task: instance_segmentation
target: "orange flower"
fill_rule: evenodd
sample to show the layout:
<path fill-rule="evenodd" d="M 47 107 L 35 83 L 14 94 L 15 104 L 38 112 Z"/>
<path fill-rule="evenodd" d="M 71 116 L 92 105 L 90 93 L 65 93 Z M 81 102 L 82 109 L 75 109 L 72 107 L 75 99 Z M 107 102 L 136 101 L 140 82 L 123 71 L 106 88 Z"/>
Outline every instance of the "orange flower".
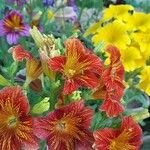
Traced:
<path fill-rule="evenodd" d="M 140 146 L 142 142 L 142 131 L 140 127 L 132 118 L 133 117 L 124 117 L 121 124 L 121 127 L 118 129 L 107 128 L 98 130 L 94 132 L 94 136 L 95 140 L 94 146 L 96 150 L 132 150 L 136 150 L 140 149 Z"/>
<path fill-rule="evenodd" d="M 105 111 L 108 117 L 116 117 L 121 113 L 124 111 L 124 107 L 123 106 L 120 102 L 118 99 L 118 101 L 114 99 L 109 98 L 109 96 L 106 96 L 106 98 L 103 103 L 100 107 L 100 110 Z"/>
<path fill-rule="evenodd" d="M 11 48 L 9 51 L 12 52 L 12 57 L 13 55 L 14 60 L 19 61 L 23 61 L 23 59 L 26 59 L 26 80 L 28 84 L 32 81 L 38 78 L 42 73 L 42 69 L 41 62 L 35 58 L 33 57 L 31 53 L 25 50 L 24 49 L 21 45 L 17 45 L 17 46 Z"/>
<path fill-rule="evenodd" d="M 106 112 L 107 116 L 111 117 L 115 117 L 119 115 L 120 113 L 124 111 L 124 109 L 121 103 L 120 102 L 121 97 L 123 96 L 124 88 L 123 82 L 124 74 L 124 69 L 122 64 L 120 60 L 120 54 L 118 49 L 114 46 L 108 46 L 106 51 L 110 53 L 110 65 L 105 68 L 102 73 L 101 79 L 100 79 L 98 87 L 95 90 L 93 94 L 93 97 L 97 99 L 104 99 L 104 101 L 102 105 L 100 107 L 101 110 Z"/>
<path fill-rule="evenodd" d="M 0 91 L 0 149 L 3 150 L 8 150 L 27 149 L 38 149 L 38 141 L 36 137 L 33 133 L 33 121 L 30 115 L 28 115 L 29 111 L 29 106 L 28 101 L 26 97 L 23 93 L 21 89 L 18 87 L 7 87 L 9 88 L 5 88 Z"/>
<path fill-rule="evenodd" d="M 16 45 L 18 46 L 11 47 L 9 50 L 10 53 L 12 53 L 13 59 L 16 61 L 23 61 L 23 59 L 32 59 L 32 54 L 31 56 L 30 52 L 24 50 L 22 46 L 20 45 Z"/>
<path fill-rule="evenodd" d="M 59 72 L 63 74 L 65 80 L 63 93 L 65 94 L 69 94 L 78 89 L 78 88 L 83 86 L 84 87 L 93 88 L 97 86 L 98 84 L 98 79 L 97 75 L 100 74 L 101 74 L 103 67 L 102 62 L 99 57 L 90 52 L 86 49 L 84 47 L 80 41 L 78 41 L 80 40 L 75 38 L 71 38 L 67 40 L 66 40 L 65 44 L 66 50 L 65 56 L 58 56 L 50 59 L 48 63 L 50 68 L 51 69 L 55 71 Z"/>
<path fill-rule="evenodd" d="M 42 139 L 46 139 L 47 144 L 49 150 L 75 150 L 79 149 L 86 150 L 91 150 L 93 142 L 94 142 L 93 139 L 92 132 L 89 131 L 89 128 L 93 113 L 93 110 L 87 107 L 84 107 L 84 103 L 81 99 L 80 101 L 72 103 L 68 105 L 55 110 L 54 112 L 50 112 L 46 117 L 37 118 L 35 121 L 35 134 Z"/>
<path fill-rule="evenodd" d="M 108 89 L 110 89 L 115 86 L 119 86 L 124 87 L 123 82 L 122 84 L 124 77 L 124 68 L 121 62 L 120 57 L 120 53 L 118 48 L 114 46 L 110 45 L 109 45 L 106 50 L 109 54 L 110 52 L 110 66 L 109 64 L 108 68 L 105 69 L 102 76 L 103 76 L 103 79 L 105 84 Z"/>

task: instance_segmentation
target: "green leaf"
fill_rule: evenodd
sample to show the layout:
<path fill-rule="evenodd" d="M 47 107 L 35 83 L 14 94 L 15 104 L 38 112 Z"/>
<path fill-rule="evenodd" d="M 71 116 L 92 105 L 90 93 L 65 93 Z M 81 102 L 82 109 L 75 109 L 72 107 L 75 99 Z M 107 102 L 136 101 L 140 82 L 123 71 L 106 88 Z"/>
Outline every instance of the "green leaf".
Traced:
<path fill-rule="evenodd" d="M 94 51 L 96 54 L 102 52 L 103 47 L 104 48 L 105 43 L 106 42 L 102 41 L 101 42 L 100 41 L 94 49 Z"/>
<path fill-rule="evenodd" d="M 1 75 L 0 76 L 0 85 L 5 86 L 10 86 L 11 84 L 12 83 Z"/>
<path fill-rule="evenodd" d="M 104 112 L 101 112 L 99 111 L 95 113 L 92 121 L 91 128 L 92 131 L 100 129 L 107 128 L 107 127 L 110 128 L 116 128 L 120 125 L 121 119 L 119 118 L 108 118 Z"/>
<path fill-rule="evenodd" d="M 124 104 L 127 105 L 132 102 L 136 101 L 142 104 L 142 107 L 146 108 L 149 107 L 148 98 L 143 92 L 136 88 L 128 88 L 125 92 L 124 96 L 123 97 Z"/>
<path fill-rule="evenodd" d="M 32 111 L 33 114 L 41 114 L 49 110 L 50 104 L 49 99 L 50 98 L 46 97 L 44 99 L 35 105 L 33 106 Z"/>
<path fill-rule="evenodd" d="M 98 8 L 100 11 L 103 7 L 103 0 L 98 1 L 100 0 L 85 1 L 81 0 L 77 0 L 77 5 L 81 7 L 94 8 Z"/>
<path fill-rule="evenodd" d="M 9 72 L 10 77 L 14 77 L 12 76 L 16 73 L 18 66 L 18 62 L 16 61 L 14 61 L 8 69 L 8 74 Z"/>
<path fill-rule="evenodd" d="M 0 0 L 0 10 L 4 9 L 5 7 L 5 0 Z"/>

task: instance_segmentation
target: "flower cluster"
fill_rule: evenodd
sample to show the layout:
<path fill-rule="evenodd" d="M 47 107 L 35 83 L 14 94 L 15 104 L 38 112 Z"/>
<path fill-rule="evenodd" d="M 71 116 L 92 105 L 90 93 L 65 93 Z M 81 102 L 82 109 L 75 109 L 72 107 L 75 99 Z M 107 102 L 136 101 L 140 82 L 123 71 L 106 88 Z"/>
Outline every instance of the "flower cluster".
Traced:
<path fill-rule="evenodd" d="M 49 58 L 47 60 L 41 59 L 39 60 L 33 57 L 31 53 L 27 51 L 20 45 L 13 47 L 9 50 L 12 54 L 15 61 L 20 61 L 26 60 L 26 80 L 24 86 L 25 90 L 29 84 L 39 78 L 39 76 L 43 73 L 45 68 L 42 67 L 42 61 L 48 64 L 48 69 L 55 72 L 55 81 L 56 79 L 57 73 L 62 75 L 61 80 L 62 87 L 59 91 L 58 101 L 56 101 L 55 106 L 57 103 L 57 108 L 47 114 L 46 116 L 34 118 L 34 125 L 32 120 L 28 121 L 28 109 L 29 105 L 27 99 L 23 94 L 23 92 L 20 87 L 12 87 L 1 90 L 1 112 L 0 119 L 3 121 L 1 131 L 5 136 L 2 136 L 0 143 L 1 149 L 10 149 L 10 144 L 13 149 L 26 147 L 28 145 L 31 149 L 33 143 L 33 147 L 38 147 L 37 138 L 45 140 L 49 149 L 54 149 L 58 150 L 62 149 L 66 150 L 75 149 L 91 149 L 93 145 L 96 149 L 100 149 L 104 146 L 105 148 L 109 147 L 113 149 L 121 146 L 116 143 L 133 148 L 138 148 L 141 143 L 141 130 L 139 126 L 131 117 L 127 118 L 123 118 L 121 128 L 120 130 L 102 129 L 92 132 L 90 129 L 90 125 L 95 111 L 92 108 L 85 106 L 83 99 L 79 99 L 75 102 L 70 102 L 66 106 L 66 97 L 81 88 L 87 88 L 93 90 L 93 97 L 105 100 L 100 107 L 100 111 L 105 111 L 108 117 L 116 117 L 124 111 L 123 107 L 120 100 L 123 95 L 124 87 L 123 83 L 124 73 L 123 65 L 121 63 L 119 50 L 114 46 L 110 45 L 107 49 L 107 51 L 110 55 L 110 65 L 104 66 L 103 60 L 85 47 L 79 39 L 73 37 L 65 40 L 65 51 L 64 55 L 49 57 L 47 53 L 44 54 Z M 45 49 L 52 53 L 55 49 L 49 49 L 54 43 L 55 39 L 49 37 L 49 43 L 48 41 L 48 37 L 44 36 L 35 28 L 30 31 L 36 43 L 39 47 L 39 54 L 46 45 L 48 47 Z M 104 137 L 99 133 L 108 132 L 113 135 L 108 142 L 103 143 Z M 136 144 L 130 142 L 130 138 L 134 140 L 133 135 L 136 132 L 138 140 Z M 5 143 L 6 139 L 11 141 L 9 145 Z M 128 121 L 131 122 L 128 126 L 123 125 Z M 72 101 L 71 97 L 68 101 Z M 118 142 L 122 140 L 122 144 Z M 11 139 L 14 137 L 15 141 Z M 21 126 L 24 126 L 23 130 Z"/>
<path fill-rule="evenodd" d="M 111 6 L 103 11 L 103 18 L 88 29 L 84 36 L 79 33 L 82 29 L 76 19 L 79 10 L 78 10 L 74 0 L 60 1 L 48 0 L 38 1 L 44 8 L 44 12 L 34 9 L 35 1 L 17 1 L 7 0 L 13 2 L 11 6 L 19 8 L 21 5 L 26 6 L 23 10 L 18 11 L 14 10 L 7 10 L 0 21 L 0 36 L 6 38 L 7 42 L 1 47 L 6 49 L 5 53 L 1 52 L 3 57 L 7 60 L 0 68 L 0 150 L 37 150 L 41 149 L 54 150 L 135 150 L 141 149 L 142 141 L 142 130 L 138 122 L 150 116 L 147 108 L 149 106 L 144 91 L 150 94 L 150 68 L 148 59 L 150 55 L 148 51 L 149 29 L 149 14 L 135 12 L 133 7 L 129 5 L 121 5 Z M 57 32 L 52 33 L 53 23 L 56 18 L 61 18 L 61 28 L 58 24 Z M 139 108 L 135 109 L 132 103 L 138 96 L 143 105 Z M 61 13 L 65 9 L 72 9 L 75 14 L 71 18 L 69 11 L 66 15 Z M 50 19 L 50 9 L 54 10 L 58 4 L 58 11 L 53 13 L 53 18 Z M 94 34 L 92 40 L 94 44 L 84 37 L 90 34 Z M 72 28 L 73 32 L 69 32 L 69 22 L 73 24 Z M 65 23 L 68 25 L 67 33 L 65 30 Z M 137 82 L 136 87 L 131 82 Z M 23 14 L 27 14 L 28 20 Z M 75 18 L 74 22 L 69 21 Z M 2 39 L 2 44 L 6 40 Z M 132 94 L 136 91 L 137 95 Z M 62 14 L 62 18 L 58 15 Z M 42 20 L 44 25 L 42 26 Z"/>
<path fill-rule="evenodd" d="M 84 35 L 87 36 L 91 34 L 93 34 L 92 39 L 93 43 L 96 45 L 100 42 L 104 42 L 107 47 L 108 44 L 112 44 L 118 47 L 120 51 L 121 55 L 121 60 L 125 69 L 125 71 L 129 72 L 139 68 L 143 66 L 145 71 L 147 67 L 147 61 L 149 60 L 150 56 L 149 45 L 150 33 L 149 25 L 150 27 L 150 14 L 148 14 L 141 12 L 136 12 L 132 6 L 130 5 L 110 5 L 109 8 L 108 8 L 103 11 L 103 15 L 100 21 L 96 23 L 95 23 L 86 31 Z M 149 94 L 150 94 L 150 91 L 146 88 L 147 84 L 143 85 L 143 81 L 142 80 L 139 86 L 139 87 Z M 141 79 L 144 80 L 146 79 Z"/>

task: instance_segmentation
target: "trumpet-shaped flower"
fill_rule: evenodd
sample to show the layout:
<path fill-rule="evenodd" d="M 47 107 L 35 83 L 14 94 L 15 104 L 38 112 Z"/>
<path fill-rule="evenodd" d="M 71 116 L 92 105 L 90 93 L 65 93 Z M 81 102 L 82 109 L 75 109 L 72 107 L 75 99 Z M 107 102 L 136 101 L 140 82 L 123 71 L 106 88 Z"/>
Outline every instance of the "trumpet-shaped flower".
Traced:
<path fill-rule="evenodd" d="M 63 74 L 65 80 L 63 92 L 65 93 L 63 94 L 70 94 L 74 91 L 83 86 L 84 87 L 93 88 L 97 86 L 98 84 L 98 77 L 97 75 L 101 74 L 103 67 L 102 60 L 101 62 L 100 58 L 86 50 L 82 44 L 78 39 L 74 38 L 69 38 L 71 39 L 66 40 L 65 45 L 66 49 L 65 56 L 61 56 L 55 57 L 50 59 L 48 63 L 50 68 L 51 69 L 55 71 L 59 72 Z"/>
<path fill-rule="evenodd" d="M 128 44 L 130 44 L 131 41 L 128 35 L 126 26 L 125 25 L 125 24 L 119 21 L 115 21 L 113 22 L 108 24 L 103 27 L 102 27 L 98 29 L 96 34 L 92 37 L 92 40 L 95 45 L 97 45 L 99 42 L 104 41 L 106 45 L 111 44 L 112 44 L 118 47 L 119 48 L 125 49 Z"/>
<path fill-rule="evenodd" d="M 132 118 L 133 117 L 124 117 L 122 120 L 122 122 L 120 128 L 118 129 L 107 128 L 98 130 L 94 132 L 94 136 L 95 140 L 94 146 L 96 150 L 132 150 L 138 150 L 140 147 L 142 143 L 142 131 L 140 127 Z"/>
<path fill-rule="evenodd" d="M 23 23 L 23 18 L 22 14 L 21 14 L 18 12 L 14 10 L 10 12 L 6 15 L 4 19 L 0 20 L 0 36 L 2 36 L 6 35 L 7 37 L 7 42 L 10 44 L 15 44 L 17 43 L 20 36 L 28 36 L 29 34 L 29 28 L 30 28 L 27 24 Z"/>
<path fill-rule="evenodd" d="M 38 149 L 38 142 L 37 138 L 33 133 L 33 120 L 29 114 L 28 116 L 29 110 L 29 106 L 28 101 L 22 90 L 18 87 L 9 87 L 2 89 L 0 92 L 0 149 L 3 150 L 8 150 L 27 149 Z"/>
<path fill-rule="evenodd" d="M 141 89 L 147 93 L 149 96 L 150 94 L 150 66 L 145 66 L 141 73 L 139 77 L 141 78 L 139 85 L 140 89 Z"/>
<path fill-rule="evenodd" d="M 108 20 L 112 18 L 119 19 L 117 20 L 125 21 L 127 16 L 129 15 L 129 11 L 133 11 L 134 10 L 133 6 L 129 5 L 110 5 L 108 9 L 107 7 L 103 12 L 104 14 L 103 18 L 104 20 Z"/>
<path fill-rule="evenodd" d="M 55 110 L 56 111 L 51 112 L 45 117 L 37 118 L 35 121 L 35 134 L 42 139 L 46 139 L 47 144 L 49 150 L 77 150 L 81 150 L 79 149 L 86 150 L 91 150 L 92 145 L 94 141 L 93 140 L 92 132 L 89 131 L 89 128 L 93 113 L 93 110 L 87 107 L 84 107 L 84 103 L 81 99 L 80 101 L 72 103 L 68 105 Z"/>

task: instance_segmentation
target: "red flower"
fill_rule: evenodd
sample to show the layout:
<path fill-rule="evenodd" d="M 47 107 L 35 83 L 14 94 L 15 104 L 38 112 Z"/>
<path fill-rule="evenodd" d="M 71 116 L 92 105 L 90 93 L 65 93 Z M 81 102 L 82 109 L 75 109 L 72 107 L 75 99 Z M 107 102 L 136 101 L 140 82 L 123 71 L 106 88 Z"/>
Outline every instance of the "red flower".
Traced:
<path fill-rule="evenodd" d="M 0 149 L 3 150 L 8 150 L 27 149 L 38 149 L 38 141 L 36 137 L 33 133 L 33 121 L 30 115 L 28 115 L 29 110 L 29 106 L 28 101 L 26 97 L 23 93 L 21 89 L 18 87 L 7 87 L 9 88 L 4 88 L 4 89 L 0 91 Z"/>
<path fill-rule="evenodd" d="M 115 117 L 117 116 L 124 111 L 123 105 L 120 102 L 121 97 L 123 96 L 124 88 L 123 82 L 124 74 L 124 69 L 122 64 L 120 60 L 120 54 L 118 49 L 114 46 L 108 46 L 107 50 L 110 54 L 110 65 L 106 68 L 103 70 L 101 78 L 100 78 L 98 87 L 95 90 L 93 94 L 93 97 L 99 99 L 104 99 L 104 101 L 102 105 L 100 107 L 101 110 L 106 112 L 107 116 L 111 117 Z"/>
<path fill-rule="evenodd" d="M 89 128 L 93 113 L 93 110 L 84 106 L 84 104 L 82 100 L 80 100 L 80 101 L 72 103 L 68 105 L 55 110 L 54 112 L 50 112 L 46 117 L 37 118 L 35 121 L 35 134 L 42 139 L 46 139 L 46 140 L 49 150 L 82 150 L 91 150 L 93 142 L 94 142 L 93 139 L 92 132 L 89 131 Z"/>
<path fill-rule="evenodd" d="M 122 121 L 121 126 L 119 129 L 115 129 L 107 128 L 98 130 L 94 132 L 95 143 L 94 144 L 96 150 L 132 150 L 139 150 L 140 146 L 142 142 L 142 131 L 139 125 L 135 122 L 134 121 L 131 117 L 124 117 Z"/>
<path fill-rule="evenodd" d="M 104 71 L 102 75 L 105 85 L 108 88 L 106 89 L 111 89 L 115 86 L 116 88 L 117 86 L 122 87 L 123 90 L 124 88 L 124 86 L 122 82 L 123 82 L 124 76 L 124 68 L 120 60 L 120 53 L 117 47 L 111 45 L 107 47 L 107 52 L 110 53 L 110 59 L 111 63 L 110 64 Z"/>
<path fill-rule="evenodd" d="M 40 61 L 37 59 L 33 57 L 31 53 L 25 50 L 24 49 L 21 45 L 17 45 L 17 46 L 10 48 L 9 50 L 12 54 L 14 60 L 17 61 L 23 61 L 23 59 L 26 59 L 26 79 L 27 83 L 29 83 L 34 80 L 35 80 L 42 74 L 43 70 L 42 71 L 41 61 Z"/>
<path fill-rule="evenodd" d="M 23 59 L 31 59 L 32 57 L 32 56 L 29 52 L 24 50 L 24 48 L 20 45 L 16 45 L 18 46 L 15 46 L 9 49 L 9 52 L 11 52 L 14 60 L 17 61 L 23 61 Z"/>
<path fill-rule="evenodd" d="M 103 103 L 100 107 L 100 110 L 105 111 L 108 117 L 116 117 L 121 113 L 124 111 L 124 107 L 123 106 L 120 102 L 113 99 L 111 99 L 108 97 L 107 96 Z"/>
<path fill-rule="evenodd" d="M 62 73 L 65 79 L 64 90 L 63 89 L 64 94 L 69 94 L 78 89 L 78 88 L 83 86 L 84 87 L 93 88 L 97 86 L 98 84 L 98 79 L 97 75 L 100 74 L 101 74 L 103 67 L 102 63 L 99 57 L 88 51 L 87 50 L 78 39 L 74 38 L 69 38 L 71 39 L 66 40 L 65 44 L 66 50 L 65 56 L 61 56 L 55 57 L 50 59 L 48 63 L 50 68 L 55 71 Z"/>

